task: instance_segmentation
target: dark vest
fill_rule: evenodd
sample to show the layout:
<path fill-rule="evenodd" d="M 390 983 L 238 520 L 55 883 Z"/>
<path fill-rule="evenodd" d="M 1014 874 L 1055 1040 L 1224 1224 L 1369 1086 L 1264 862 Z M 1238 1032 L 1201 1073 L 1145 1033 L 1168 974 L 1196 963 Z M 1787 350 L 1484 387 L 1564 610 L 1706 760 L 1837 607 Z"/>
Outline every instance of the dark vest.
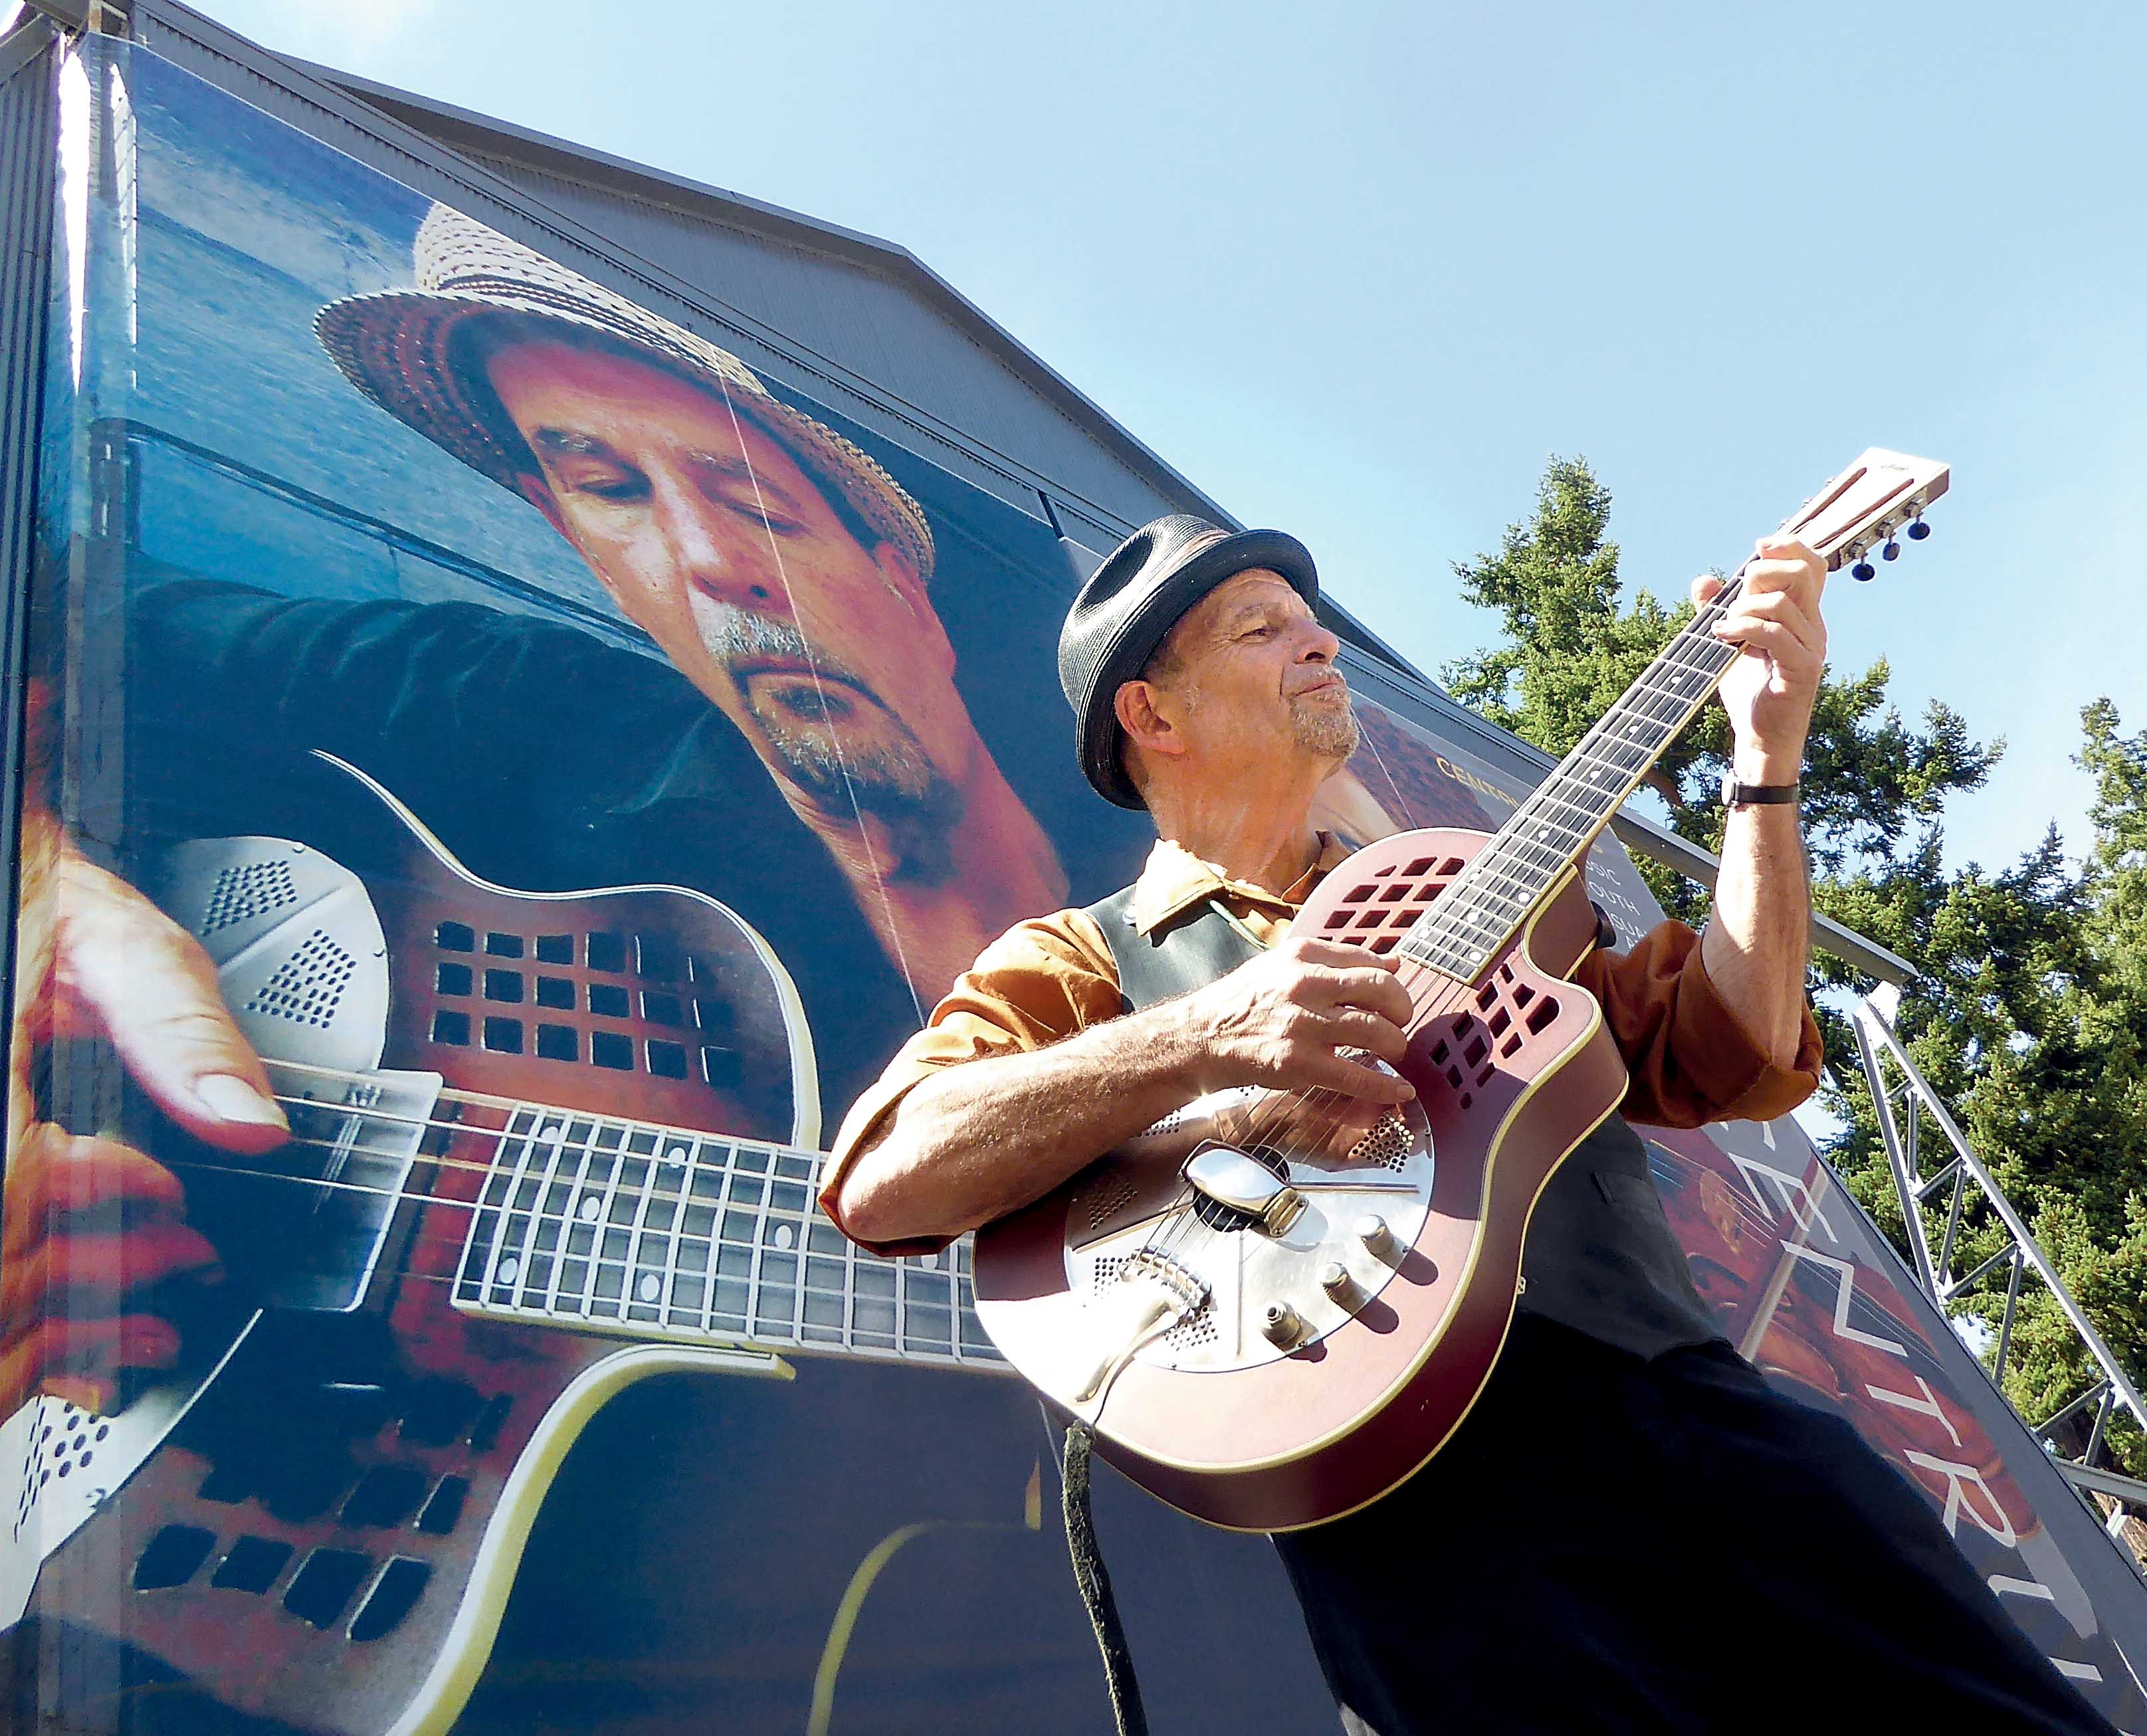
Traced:
<path fill-rule="evenodd" d="M 1640 1140 L 1622 1118 L 1613 1114 L 1569 1155 L 1547 1186 L 1532 1219 L 1524 1258 L 1526 1289 L 1519 1307 L 1643 1358 L 1721 1338 L 1689 1279 L 1686 1258 L 1667 1223 Z M 1261 944 L 1213 899 L 1197 905 L 1142 937 L 1132 924 L 1133 888 L 1088 908 L 1113 953 L 1127 1011 L 1137 1010 L 1211 983 L 1259 953 Z"/>

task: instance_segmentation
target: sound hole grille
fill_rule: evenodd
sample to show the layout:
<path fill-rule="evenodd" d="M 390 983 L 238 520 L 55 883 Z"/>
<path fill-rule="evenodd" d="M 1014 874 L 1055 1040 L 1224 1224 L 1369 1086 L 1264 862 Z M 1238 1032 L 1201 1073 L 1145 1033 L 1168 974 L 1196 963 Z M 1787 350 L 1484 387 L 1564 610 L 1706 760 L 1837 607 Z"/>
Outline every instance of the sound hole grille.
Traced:
<path fill-rule="evenodd" d="M 1412 1143 L 1409 1130 L 1401 1117 L 1390 1110 L 1369 1130 L 1349 1154 L 1351 1161 L 1377 1165 L 1398 1173 L 1404 1169 Z"/>
<path fill-rule="evenodd" d="M 284 1018 L 298 1023 L 325 1028 L 332 1023 L 343 993 L 355 972 L 355 958 L 323 931 L 317 928 L 269 978 L 248 1001 L 246 1010 Z"/>
<path fill-rule="evenodd" d="M 449 1006 L 434 1009 L 430 1033 L 433 1043 L 468 1048 L 474 1040 L 494 1053 L 622 1073 L 644 1072 L 653 1078 L 734 1092 L 745 1085 L 745 1057 L 733 1044 L 737 1017 L 714 963 L 658 934 L 598 930 L 523 934 L 448 918 L 434 924 L 434 944 L 439 953 L 485 956 L 482 973 L 453 957 L 438 958 L 434 964 L 434 988 L 442 996 L 481 998 L 502 1009 L 533 1004 L 552 1016 L 530 1023 L 498 1011 L 474 1023 L 470 1014 Z M 533 972 L 511 962 L 533 958 L 539 968 Z"/>
<path fill-rule="evenodd" d="M 1121 1178 L 1092 1196 L 1088 1205 L 1089 1226 L 1092 1230 L 1099 1228 L 1134 1199 L 1137 1190 L 1130 1179 Z"/>
<path fill-rule="evenodd" d="M 1321 924 L 1324 938 L 1348 945 L 1361 946 L 1383 956 L 1394 951 L 1426 908 L 1441 895 L 1464 864 L 1459 858 L 1414 859 L 1399 868 L 1384 868 L 1342 893 L 1340 907 L 1329 912 Z"/>
<path fill-rule="evenodd" d="M 67 1401 L 44 1396 L 35 1401 L 38 1411 L 30 1428 L 13 1524 L 13 1536 L 18 1540 L 37 1506 L 40 1492 L 52 1483 L 90 1471 L 95 1463 L 98 1450 L 110 1434 L 110 1423 Z"/>
<path fill-rule="evenodd" d="M 1165 1341 L 1175 1348 L 1184 1348 L 1216 1342 L 1219 1336 L 1213 1303 L 1204 1303 L 1164 1334 Z"/>
<path fill-rule="evenodd" d="M 203 938 L 223 928 L 298 902 L 298 894 L 288 862 L 273 858 L 243 865 L 227 867 L 218 873 L 212 888 L 200 932 Z"/>
<path fill-rule="evenodd" d="M 1179 1349 L 1214 1343 L 1219 1337 L 1213 1302 L 1203 1302 L 1194 1312 L 1164 1333 L 1163 1341 Z M 1129 1256 L 1108 1256 L 1099 1258 L 1093 1269 L 1092 1290 L 1099 1293 L 1117 1281 L 1128 1260 Z"/>

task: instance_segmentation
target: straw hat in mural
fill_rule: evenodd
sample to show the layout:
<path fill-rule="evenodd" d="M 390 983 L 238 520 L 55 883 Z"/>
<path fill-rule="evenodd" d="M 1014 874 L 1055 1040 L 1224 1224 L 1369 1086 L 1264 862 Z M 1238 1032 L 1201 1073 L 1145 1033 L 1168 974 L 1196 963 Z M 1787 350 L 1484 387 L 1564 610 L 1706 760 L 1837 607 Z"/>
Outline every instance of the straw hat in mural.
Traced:
<path fill-rule="evenodd" d="M 928 580 L 934 561 L 932 534 L 918 505 L 878 463 L 843 436 L 776 398 L 737 357 L 444 205 L 434 204 L 418 230 L 413 251 L 417 289 L 347 298 L 323 308 L 314 321 L 315 333 L 340 370 L 369 399 L 483 474 L 509 488 L 533 468 L 526 448 L 488 386 L 453 355 L 456 333 L 472 322 L 504 313 L 553 324 L 624 344 L 654 364 L 721 394 L 783 444 L 803 468 L 878 535 L 903 552 Z"/>

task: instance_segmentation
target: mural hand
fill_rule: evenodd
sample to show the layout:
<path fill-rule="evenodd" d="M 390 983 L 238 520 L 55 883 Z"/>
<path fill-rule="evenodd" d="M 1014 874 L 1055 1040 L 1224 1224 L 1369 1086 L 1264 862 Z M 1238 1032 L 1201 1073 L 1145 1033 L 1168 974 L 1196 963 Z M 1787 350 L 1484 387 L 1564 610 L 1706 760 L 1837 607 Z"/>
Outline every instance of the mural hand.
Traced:
<path fill-rule="evenodd" d="M 134 888 L 64 847 L 56 867 L 53 994 L 48 1021 L 50 1036 L 101 1036 L 110 1041 L 134 1079 L 164 1113 L 196 1137 L 223 1148 L 250 1154 L 271 1149 L 288 1139 L 289 1128 L 260 1061 L 236 1026 L 221 998 L 213 965 L 198 943 Z"/>
<path fill-rule="evenodd" d="M 166 1367 L 179 1348 L 177 1329 L 141 1308 L 153 1290 L 173 1278 L 213 1283 L 222 1274 L 214 1248 L 180 1217 L 183 1191 L 168 1169 L 117 1140 L 70 1135 L 47 1123 L 29 1128 L 10 1156 L 0 1228 L 0 1415 L 9 1414 L 39 1390 L 53 1393 L 96 1410 L 110 1404 L 117 1377 L 126 1369 Z"/>

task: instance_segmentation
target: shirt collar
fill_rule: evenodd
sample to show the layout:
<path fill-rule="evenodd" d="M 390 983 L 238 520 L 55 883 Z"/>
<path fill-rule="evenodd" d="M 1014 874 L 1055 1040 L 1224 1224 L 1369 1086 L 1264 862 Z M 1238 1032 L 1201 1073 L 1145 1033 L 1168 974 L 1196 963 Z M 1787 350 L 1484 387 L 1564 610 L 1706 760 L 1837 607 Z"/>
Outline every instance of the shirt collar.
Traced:
<path fill-rule="evenodd" d="M 1311 869 L 1280 894 L 1233 878 L 1171 839 L 1158 839 L 1134 887 L 1131 913 L 1135 932 L 1144 936 L 1193 906 L 1219 893 L 1285 916 L 1293 913 L 1323 876 L 1351 853 L 1349 848 L 1329 832 L 1319 832 L 1319 853 Z"/>

